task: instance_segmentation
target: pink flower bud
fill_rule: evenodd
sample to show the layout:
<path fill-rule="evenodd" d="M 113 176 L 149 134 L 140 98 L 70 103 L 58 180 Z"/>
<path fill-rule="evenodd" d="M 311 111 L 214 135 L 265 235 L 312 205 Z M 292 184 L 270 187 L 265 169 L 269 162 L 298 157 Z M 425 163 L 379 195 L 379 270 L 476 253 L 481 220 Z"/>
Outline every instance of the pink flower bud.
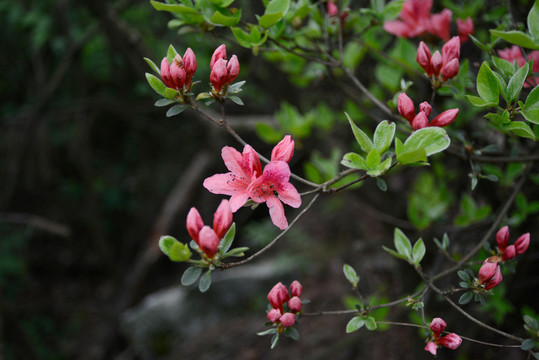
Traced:
<path fill-rule="evenodd" d="M 516 254 L 521 254 L 525 252 L 529 246 L 530 240 L 530 233 L 526 233 L 526 234 L 521 235 L 516 241 L 514 245 L 515 246 Z"/>
<path fill-rule="evenodd" d="M 199 244 L 200 248 L 209 258 L 213 258 L 217 252 L 220 240 L 213 230 L 208 226 L 204 226 L 201 230 L 199 234 Z"/>
<path fill-rule="evenodd" d="M 468 40 L 469 36 L 469 35 L 474 33 L 474 25 L 472 20 L 471 17 L 468 17 L 464 20 L 460 19 L 457 19 L 457 25 L 458 33 L 460 40 L 461 44 L 462 43 Z"/>
<path fill-rule="evenodd" d="M 183 64 L 186 74 L 186 78 L 187 78 L 186 82 L 190 83 L 191 80 L 193 76 L 196 71 L 197 65 L 196 57 L 194 53 L 191 48 L 187 48 L 187 49 L 184 54 L 183 59 Z"/>
<path fill-rule="evenodd" d="M 233 55 L 229 61 L 228 62 L 227 67 L 227 71 L 228 75 L 227 76 L 226 83 L 230 84 L 231 83 L 236 79 L 239 73 L 240 69 L 239 61 L 238 60 L 236 55 Z"/>
<path fill-rule="evenodd" d="M 436 344 L 442 346 L 446 347 L 453 350 L 457 349 L 460 345 L 461 345 L 462 341 L 461 337 L 454 333 L 451 333 L 447 335 L 436 340 Z"/>
<path fill-rule="evenodd" d="M 294 141 L 292 140 L 290 135 L 287 135 L 273 148 L 271 156 L 271 161 L 284 161 L 288 163 L 291 159 L 293 155 L 294 149 Z"/>
<path fill-rule="evenodd" d="M 514 258 L 516 255 L 516 250 L 515 245 L 508 245 L 504 250 L 502 256 L 502 260 L 505 261 Z"/>
<path fill-rule="evenodd" d="M 480 269 L 478 275 L 478 280 L 479 284 L 483 284 L 487 282 L 488 280 L 494 276 L 498 267 L 498 263 L 496 262 L 489 262 L 489 259 L 486 259 Z"/>
<path fill-rule="evenodd" d="M 291 312 L 296 313 L 302 310 L 302 303 L 299 297 L 295 296 L 288 301 L 288 306 Z"/>
<path fill-rule="evenodd" d="M 434 76 L 438 76 L 442 67 L 443 61 L 442 56 L 439 51 L 437 51 L 432 55 L 431 60 L 431 66 L 432 72 Z"/>
<path fill-rule="evenodd" d="M 279 319 L 281 323 L 284 327 L 290 327 L 294 325 L 295 321 L 295 315 L 289 312 L 288 312 L 283 315 Z"/>
<path fill-rule="evenodd" d="M 425 71 L 428 76 L 432 76 L 431 59 L 431 55 L 430 50 L 426 44 L 422 41 L 421 41 L 417 50 L 417 53 L 416 60 L 419 64 Z"/>
<path fill-rule="evenodd" d="M 330 17 L 333 17 L 338 15 L 338 9 L 336 5 L 331 1 L 328 1 L 327 6 L 327 12 Z"/>
<path fill-rule="evenodd" d="M 427 102 L 422 102 L 419 106 L 420 111 L 424 112 L 427 117 L 427 119 L 430 115 L 432 110 L 432 106 Z"/>
<path fill-rule="evenodd" d="M 445 321 L 441 318 L 438 317 L 433 319 L 430 325 L 430 328 L 433 332 L 435 337 L 438 338 L 442 332 L 446 327 L 447 326 Z"/>
<path fill-rule="evenodd" d="M 458 74 L 460 65 L 458 59 L 453 59 L 448 63 L 443 66 L 441 72 L 443 81 L 446 81 L 454 77 Z"/>
<path fill-rule="evenodd" d="M 509 237 L 509 233 L 508 226 L 505 226 L 500 229 L 499 230 L 496 235 L 496 243 L 497 241 L 499 251 L 503 252 L 507 246 L 508 244 Z"/>
<path fill-rule="evenodd" d="M 204 227 L 203 221 L 197 209 L 192 207 L 189 212 L 187 216 L 186 225 L 187 230 L 192 239 L 199 245 L 199 234 L 200 230 Z"/>
<path fill-rule="evenodd" d="M 424 349 L 425 350 L 429 352 L 433 355 L 436 355 L 437 349 L 437 345 L 433 342 L 428 342 Z"/>
<path fill-rule="evenodd" d="M 210 80 L 216 92 L 221 92 L 222 89 L 226 82 L 228 74 L 226 66 L 226 61 L 221 58 L 216 61 L 216 62 L 212 68 L 210 75 Z"/>
<path fill-rule="evenodd" d="M 280 310 L 278 309 L 272 309 L 268 312 L 267 316 L 268 320 L 273 323 L 277 322 L 282 315 Z"/>
<path fill-rule="evenodd" d="M 499 266 L 497 266 L 496 270 L 495 275 L 488 280 L 484 285 L 484 289 L 487 290 L 489 290 L 493 288 L 499 284 L 502 280 L 502 276 L 501 271 Z"/>
<path fill-rule="evenodd" d="M 289 300 L 289 296 L 288 291 L 284 285 L 280 282 L 279 282 L 272 288 L 268 294 L 267 298 L 271 306 L 276 309 L 282 309 L 283 303 L 288 301 Z"/>
<path fill-rule="evenodd" d="M 182 89 L 186 79 L 186 74 L 184 69 L 177 64 L 179 63 L 175 60 L 170 66 L 170 75 L 173 82 L 175 86 L 172 88 L 177 89 Z M 180 60 L 181 62 L 181 57 Z"/>
<path fill-rule="evenodd" d="M 166 57 L 164 57 L 161 62 L 160 73 L 161 71 L 161 77 L 165 85 L 170 88 L 175 88 L 175 84 L 172 80 L 170 73 L 170 65 Z"/>
<path fill-rule="evenodd" d="M 300 297 L 302 292 L 303 287 L 302 286 L 300 282 L 296 280 L 295 280 L 291 283 L 290 287 L 290 291 L 292 295 L 293 296 Z"/>
<path fill-rule="evenodd" d="M 448 125 L 452 123 L 456 118 L 458 115 L 459 111 L 458 107 L 454 109 L 450 109 L 443 112 L 436 117 L 430 122 L 429 126 L 434 126 L 443 127 Z"/>
<path fill-rule="evenodd" d="M 228 200 L 223 200 L 219 206 L 214 215 L 213 228 L 215 232 L 219 239 L 222 239 L 229 229 L 232 223 L 233 219 L 233 215 Z"/>
<path fill-rule="evenodd" d="M 215 50 L 212 56 L 210 63 L 210 69 L 213 69 L 214 64 L 220 59 L 226 59 L 227 57 L 225 44 L 222 44 Z"/>
<path fill-rule="evenodd" d="M 442 52 L 443 64 L 444 66 L 454 59 L 459 59 L 460 55 L 460 40 L 458 36 L 454 36 L 452 39 L 447 42 L 446 42 L 442 48 Z"/>
<path fill-rule="evenodd" d="M 416 130 L 424 128 L 428 126 L 428 119 L 426 115 L 423 111 L 420 111 L 413 119 L 411 124 L 414 130 Z"/>
<path fill-rule="evenodd" d="M 401 93 L 398 98 L 398 109 L 399 113 L 411 123 L 415 116 L 415 110 L 413 101 L 404 93 Z"/>

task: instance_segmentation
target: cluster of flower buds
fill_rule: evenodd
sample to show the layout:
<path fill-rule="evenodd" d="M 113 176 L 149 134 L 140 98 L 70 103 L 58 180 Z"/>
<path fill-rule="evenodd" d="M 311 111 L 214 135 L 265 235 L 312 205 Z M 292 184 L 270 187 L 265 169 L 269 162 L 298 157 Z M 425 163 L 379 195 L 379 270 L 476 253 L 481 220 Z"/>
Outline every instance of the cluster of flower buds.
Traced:
<path fill-rule="evenodd" d="M 472 20 L 471 17 L 467 17 L 467 18 L 463 20 L 459 18 L 458 20 L 457 18 L 457 25 L 458 35 L 460 39 L 460 42 L 463 43 L 467 41 L 469 37 L 469 35 L 474 33 L 474 25 Z"/>
<path fill-rule="evenodd" d="M 278 327 L 280 333 L 285 329 L 284 328 L 293 326 L 295 322 L 296 314 L 300 312 L 302 308 L 302 303 L 300 298 L 302 291 L 302 285 L 296 280 L 290 284 L 290 294 L 286 287 L 280 282 L 273 287 L 268 294 L 267 298 L 272 308 L 267 314 L 267 318 Z M 287 305 L 288 311 L 285 312 L 285 304 Z"/>
<path fill-rule="evenodd" d="M 455 120 L 459 112 L 459 108 L 450 109 L 443 112 L 437 116 L 431 121 L 429 122 L 428 118 L 432 110 L 432 106 L 428 102 L 424 102 L 419 105 L 420 112 L 415 114 L 415 107 L 413 102 L 405 93 L 401 93 L 398 98 L 398 110 L 401 115 L 408 120 L 413 129 L 416 130 L 427 127 L 434 127 L 432 126 L 443 127 L 449 125 Z"/>
<path fill-rule="evenodd" d="M 427 344 L 424 349 L 434 355 L 436 355 L 437 350 L 438 346 L 442 346 L 454 350 L 458 348 L 461 345 L 462 341 L 461 337 L 454 333 L 451 333 L 440 338 L 440 336 L 446 326 L 445 321 L 441 318 L 434 318 L 430 324 L 430 328 L 432 331 L 432 336 L 427 340 Z"/>
<path fill-rule="evenodd" d="M 187 48 L 183 57 L 177 54 L 170 65 L 166 56 L 161 60 L 161 78 L 167 87 L 178 90 L 182 90 L 185 88 L 188 92 L 191 87 L 191 81 L 197 67 L 197 63 L 195 55 L 191 48 Z"/>
<path fill-rule="evenodd" d="M 460 40 L 457 35 L 443 45 L 442 50 L 442 54 L 437 50 L 432 56 L 429 48 L 422 40 L 420 43 L 417 52 L 416 60 L 425 71 L 428 76 L 439 82 L 440 76 L 442 81 L 446 81 L 454 77 L 458 74 L 460 63 L 459 65 L 460 49 Z"/>
<path fill-rule="evenodd" d="M 233 55 L 227 62 L 226 46 L 222 43 L 214 52 L 211 59 L 210 66 L 211 71 L 210 76 L 210 80 L 216 93 L 220 93 L 225 86 L 231 84 L 238 76 L 240 69 L 239 62 L 236 55 Z"/>
<path fill-rule="evenodd" d="M 186 224 L 187 230 L 191 237 L 209 259 L 212 259 L 218 251 L 218 245 L 231 226 L 233 219 L 233 215 L 228 200 L 223 200 L 214 214 L 213 224 L 213 228 L 205 225 L 197 209 L 193 207 L 188 214 Z"/>
<path fill-rule="evenodd" d="M 487 258 L 483 263 L 478 274 L 478 283 L 486 290 L 490 290 L 499 284 L 502 280 L 501 270 L 499 264 L 499 263 L 513 258 L 517 255 L 524 253 L 528 248 L 530 241 L 530 233 L 523 234 L 515 241 L 514 245 L 508 245 L 509 237 L 509 233 L 508 226 L 504 226 L 497 232 L 496 239 L 498 247 L 498 254 Z"/>

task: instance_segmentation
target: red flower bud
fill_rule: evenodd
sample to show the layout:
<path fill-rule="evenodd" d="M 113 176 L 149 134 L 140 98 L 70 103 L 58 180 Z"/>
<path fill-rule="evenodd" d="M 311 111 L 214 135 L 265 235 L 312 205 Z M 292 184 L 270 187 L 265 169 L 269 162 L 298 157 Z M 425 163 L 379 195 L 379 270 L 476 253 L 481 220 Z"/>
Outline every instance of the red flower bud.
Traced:
<path fill-rule="evenodd" d="M 210 63 L 210 69 L 214 69 L 213 68 L 218 59 L 226 59 L 227 57 L 225 44 L 222 44 L 215 50 L 212 56 Z"/>
<path fill-rule="evenodd" d="M 443 66 L 441 72 L 442 76 L 442 80 L 445 81 L 454 77 L 458 74 L 460 65 L 458 59 L 453 59 L 448 63 Z"/>
<path fill-rule="evenodd" d="M 458 115 L 459 111 L 458 107 L 454 109 L 450 109 L 443 112 L 436 117 L 430 122 L 429 126 L 434 126 L 443 127 L 448 125 L 452 123 L 456 118 Z"/>
<path fill-rule="evenodd" d="M 483 284 L 485 283 L 494 276 L 498 267 L 498 263 L 496 262 L 489 262 L 489 259 L 486 259 L 480 269 L 478 275 L 478 280 L 479 284 Z"/>
<path fill-rule="evenodd" d="M 229 61 L 228 62 L 227 67 L 227 71 L 228 75 L 227 76 L 226 83 L 230 84 L 231 83 L 236 79 L 239 73 L 240 69 L 239 61 L 238 60 L 236 55 L 233 55 Z"/>
<path fill-rule="evenodd" d="M 502 260 L 505 261 L 514 258 L 516 255 L 516 250 L 515 245 L 508 245 L 504 250 L 502 256 Z"/>
<path fill-rule="evenodd" d="M 404 93 L 401 93 L 398 98 L 398 109 L 399 113 L 411 123 L 415 116 L 415 110 L 413 101 Z"/>
<path fill-rule="evenodd" d="M 161 73 L 161 77 L 165 85 L 170 88 L 175 88 L 175 84 L 172 80 L 170 73 L 170 65 L 166 57 L 164 57 L 161 62 L 160 73 Z"/>
<path fill-rule="evenodd" d="M 183 59 L 183 64 L 186 74 L 186 83 L 190 83 L 191 80 L 193 76 L 196 71 L 197 65 L 196 57 L 194 53 L 191 48 L 187 48 L 187 49 L 184 54 Z"/>
<path fill-rule="evenodd" d="M 433 319 L 430 325 L 430 328 L 433 332 L 435 337 L 438 338 L 447 325 L 446 326 L 446 322 L 443 319 L 438 317 Z"/>
<path fill-rule="evenodd" d="M 291 312 L 296 313 L 302 310 L 302 304 L 300 298 L 296 296 L 293 296 L 288 302 L 288 306 Z"/>
<path fill-rule="evenodd" d="M 454 350 L 460 346 L 462 342 L 462 339 L 458 335 L 454 333 L 451 333 L 447 335 L 436 340 L 436 344 L 442 346 L 446 347 L 450 349 Z"/>
<path fill-rule="evenodd" d="M 423 111 L 420 111 L 413 119 L 411 124 L 414 130 L 416 130 L 424 128 L 428 126 L 428 119 L 426 115 Z"/>
<path fill-rule="evenodd" d="M 455 36 L 450 40 L 443 45 L 442 50 L 443 64 L 444 66 L 454 59 L 459 59 L 460 55 L 460 40 L 458 36 Z"/>
<path fill-rule="evenodd" d="M 192 239 L 199 245 L 199 234 L 200 230 L 204 227 L 203 221 L 197 209 L 192 207 L 189 212 L 187 216 L 186 225 L 187 230 Z"/>
<path fill-rule="evenodd" d="M 279 319 L 281 323 L 284 327 L 290 327 L 294 325 L 295 321 L 295 315 L 289 312 L 288 312 L 283 315 Z"/>
<path fill-rule="evenodd" d="M 424 69 L 428 76 L 432 76 L 431 59 L 431 55 L 430 50 L 426 44 L 422 41 L 421 41 L 417 50 L 417 53 L 416 60 L 423 69 Z"/>
<path fill-rule="evenodd" d="M 439 51 L 437 51 L 432 55 L 431 60 L 431 66 L 432 72 L 434 76 L 438 76 L 442 67 L 443 63 L 443 62 L 442 56 Z"/>
<path fill-rule="evenodd" d="M 172 80 L 174 84 L 174 89 L 182 89 L 186 79 L 186 74 L 184 68 L 179 66 L 182 65 L 181 59 L 178 54 L 179 61 L 178 62 L 176 58 L 170 66 L 170 75 Z"/>
<path fill-rule="evenodd" d="M 299 281 L 295 280 L 294 280 L 290 286 L 290 291 L 292 295 L 293 296 L 300 297 L 302 292 L 303 287 L 302 286 Z"/>
<path fill-rule="evenodd" d="M 427 117 L 427 119 L 430 115 L 432 110 L 432 106 L 427 102 L 423 102 L 419 105 L 420 111 L 424 112 Z"/>
<path fill-rule="evenodd" d="M 221 58 L 216 61 L 216 62 L 212 68 L 210 75 L 210 80 L 216 92 L 220 92 L 225 84 L 227 79 L 228 74 L 226 66 L 226 61 Z"/>
<path fill-rule="evenodd" d="M 514 245 L 515 246 L 516 254 L 521 254 L 525 252 L 529 246 L 530 240 L 530 233 L 526 233 L 526 234 L 521 235 L 516 241 Z"/>
<path fill-rule="evenodd" d="M 208 226 L 204 226 L 201 230 L 199 234 L 199 244 L 200 248 L 209 258 L 213 258 L 217 252 L 220 239 L 216 234 L 213 229 Z"/>
<path fill-rule="evenodd" d="M 509 237 L 509 233 L 508 226 L 504 226 L 497 232 L 496 237 L 496 243 L 497 241 L 499 251 L 503 252 L 507 246 L 508 244 Z"/>
<path fill-rule="evenodd" d="M 226 234 L 230 227 L 232 223 L 233 219 L 233 215 L 228 200 L 222 200 L 214 215 L 213 228 L 217 236 L 221 239 Z"/>
<path fill-rule="evenodd" d="M 271 155 L 271 161 L 284 161 L 288 163 L 291 159 L 293 155 L 294 149 L 294 141 L 292 140 L 290 135 L 286 135 L 273 149 Z"/>
<path fill-rule="evenodd" d="M 497 266 L 496 270 L 495 275 L 488 280 L 484 285 L 484 289 L 487 290 L 489 290 L 493 288 L 499 284 L 502 280 L 502 276 L 501 271 L 499 266 Z"/>
<path fill-rule="evenodd" d="M 272 309 L 268 312 L 267 316 L 268 320 L 273 323 L 277 322 L 282 315 L 280 310 L 278 309 Z"/>
<path fill-rule="evenodd" d="M 282 309 L 283 303 L 288 301 L 289 300 L 289 296 L 288 291 L 284 285 L 280 282 L 279 282 L 272 288 L 268 294 L 267 298 L 272 307 L 276 309 Z"/>

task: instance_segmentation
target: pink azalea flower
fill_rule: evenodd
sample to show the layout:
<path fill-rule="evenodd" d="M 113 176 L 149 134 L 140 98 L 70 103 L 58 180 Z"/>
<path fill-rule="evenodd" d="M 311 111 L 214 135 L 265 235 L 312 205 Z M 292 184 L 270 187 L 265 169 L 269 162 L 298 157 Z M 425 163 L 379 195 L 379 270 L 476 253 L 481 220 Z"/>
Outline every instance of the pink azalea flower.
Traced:
<path fill-rule="evenodd" d="M 502 50 L 498 50 L 498 54 L 501 58 L 506 60 L 512 63 L 516 61 L 518 66 L 521 67 L 528 61 L 533 60 L 534 62 L 532 72 L 539 72 L 539 51 L 531 51 L 528 55 L 526 60 L 523 56 L 521 49 L 516 45 L 509 48 Z M 531 87 L 536 86 L 539 82 L 539 76 L 532 75 L 528 77 L 524 84 L 524 87 Z"/>
<path fill-rule="evenodd" d="M 269 302 L 274 309 L 283 309 L 283 304 L 289 300 L 290 296 L 286 287 L 280 281 L 272 288 L 268 294 L 267 298 Z"/>
<path fill-rule="evenodd" d="M 250 197 L 254 202 L 261 203 L 265 202 L 269 209 L 271 219 L 274 224 L 282 230 L 288 228 L 288 223 L 284 211 L 283 203 L 296 208 L 301 205 L 301 198 L 295 187 L 289 181 L 291 173 L 287 162 L 291 159 L 294 149 L 294 143 L 288 135 L 276 145 L 272 152 L 271 162 L 265 166 L 263 172 L 261 169 L 260 160 L 253 148 L 246 144 L 242 154 L 230 147 L 223 147 L 222 156 L 225 163 L 230 172 L 225 174 L 217 174 L 205 180 L 203 185 L 211 192 L 217 194 L 231 195 L 230 205 L 233 212 L 237 211 Z"/>
<path fill-rule="evenodd" d="M 303 287 L 302 286 L 300 282 L 296 280 L 295 280 L 291 283 L 290 287 L 290 291 L 292 295 L 293 296 L 300 297 L 302 292 Z"/>
<path fill-rule="evenodd" d="M 238 76 L 240 69 L 239 62 L 236 55 L 233 55 L 230 60 L 227 61 L 226 46 L 222 43 L 214 52 L 211 59 L 210 66 L 211 71 L 210 76 L 210 81 L 215 91 L 219 93 L 225 85 L 231 84 Z"/>
<path fill-rule="evenodd" d="M 460 346 L 463 340 L 456 333 L 451 333 L 445 336 L 441 337 L 440 336 L 446 326 L 446 324 L 444 320 L 440 318 L 436 318 L 432 320 L 430 325 L 433 335 L 430 337 L 428 342 L 424 349 L 434 355 L 436 355 L 437 350 L 438 346 L 443 346 L 448 348 L 454 350 Z"/>
<path fill-rule="evenodd" d="M 455 36 L 445 43 L 442 48 L 442 54 L 437 50 L 432 56 L 429 48 L 422 40 L 420 43 L 417 50 L 416 60 L 425 71 L 428 76 L 433 76 L 438 79 L 441 74 L 442 81 L 446 81 L 454 77 L 458 74 L 460 63 L 459 65 L 460 49 L 460 40 L 458 36 Z"/>
<path fill-rule="evenodd" d="M 469 35 L 474 33 L 474 25 L 472 20 L 471 17 L 468 17 L 464 20 L 460 19 L 457 19 L 457 23 L 458 35 L 460 39 L 460 42 L 463 43 L 467 41 L 469 37 Z"/>

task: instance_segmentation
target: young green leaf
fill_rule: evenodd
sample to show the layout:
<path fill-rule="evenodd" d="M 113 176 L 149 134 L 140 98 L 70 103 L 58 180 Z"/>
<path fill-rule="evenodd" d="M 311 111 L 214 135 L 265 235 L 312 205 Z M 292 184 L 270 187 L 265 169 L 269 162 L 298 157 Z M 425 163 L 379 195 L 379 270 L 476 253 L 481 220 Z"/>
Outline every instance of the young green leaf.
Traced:
<path fill-rule="evenodd" d="M 390 123 L 386 120 L 385 120 L 378 124 L 373 137 L 374 145 L 380 154 L 383 154 L 390 146 L 393 140 L 396 128 L 395 123 Z"/>
<path fill-rule="evenodd" d="M 160 75 L 160 70 L 159 68 L 151 59 L 144 57 L 144 59 L 152 69 L 153 70 L 158 74 Z"/>
<path fill-rule="evenodd" d="M 380 155 L 377 149 L 373 147 L 369 152 L 366 158 L 366 164 L 368 169 L 376 169 L 380 163 L 381 160 Z"/>
<path fill-rule="evenodd" d="M 480 97 L 487 102 L 492 103 L 499 104 L 499 83 L 496 77 L 493 72 L 490 68 L 487 62 L 483 62 L 478 73 L 477 80 L 477 91 Z"/>
<path fill-rule="evenodd" d="M 211 285 L 212 280 L 211 275 L 212 270 L 210 269 L 200 278 L 199 287 L 199 291 L 202 293 L 206 292 L 210 287 Z"/>
<path fill-rule="evenodd" d="M 471 104 L 474 106 L 479 107 L 484 107 L 488 106 L 491 107 L 495 107 L 497 104 L 493 102 L 489 102 L 479 97 L 471 95 L 466 95 L 466 96 Z"/>
<path fill-rule="evenodd" d="M 358 330 L 365 325 L 365 321 L 362 317 L 356 316 L 355 315 L 347 324 L 346 329 L 346 333 L 350 333 L 354 332 Z"/>
<path fill-rule="evenodd" d="M 516 135 L 534 140 L 535 140 L 535 135 L 532 129 L 525 123 L 521 121 L 513 121 L 511 122 L 503 125 L 504 130 L 509 130 L 516 134 Z"/>
<path fill-rule="evenodd" d="M 345 154 L 342 161 L 341 162 L 342 165 L 352 168 L 354 168 L 362 170 L 367 170 L 367 165 L 364 159 L 359 154 L 355 153 L 348 153 L 346 154 Z"/>
<path fill-rule="evenodd" d="M 176 105 L 167 110 L 166 117 L 171 117 L 179 114 L 184 111 L 187 107 L 186 105 Z"/>
<path fill-rule="evenodd" d="M 509 102 L 513 102 L 513 101 L 517 100 L 526 78 L 528 73 L 529 68 L 529 64 L 527 62 L 523 67 L 518 70 L 510 79 L 507 88 L 507 98 Z"/>
<path fill-rule="evenodd" d="M 473 296 L 474 295 L 472 291 L 468 291 L 461 295 L 458 301 L 459 304 L 463 305 L 468 303 L 472 300 Z"/>
<path fill-rule="evenodd" d="M 145 74 L 147 80 L 149 84 L 155 92 L 162 96 L 165 96 L 165 90 L 166 86 L 165 85 L 162 81 L 152 74 L 148 73 Z"/>
<path fill-rule="evenodd" d="M 185 286 L 188 286 L 194 283 L 199 277 L 202 272 L 202 268 L 193 266 L 186 269 L 186 270 L 183 274 L 181 280 L 181 284 Z"/>
<path fill-rule="evenodd" d="M 529 31 L 536 43 L 539 42 L 539 2 L 535 1 L 533 6 L 528 15 L 527 20 L 528 29 Z"/>
<path fill-rule="evenodd" d="M 423 240 L 421 238 L 416 241 L 416 242 L 413 247 L 412 252 L 412 258 L 414 263 L 418 265 L 419 265 L 425 254 L 426 250 Z"/>
<path fill-rule="evenodd" d="M 360 279 L 355 270 L 350 265 L 346 264 L 344 264 L 343 269 L 343 271 L 347 280 L 351 283 L 354 288 L 357 288 L 358 283 Z"/>
<path fill-rule="evenodd" d="M 375 147 L 374 144 L 366 134 L 360 129 L 355 124 L 348 114 L 345 111 L 345 114 L 349 122 L 355 137 L 362 150 L 366 153 L 368 153 Z"/>
<path fill-rule="evenodd" d="M 394 233 L 394 241 L 395 247 L 398 253 L 402 255 L 406 256 L 407 259 L 411 259 L 412 252 L 412 248 L 411 243 L 407 236 L 398 228 L 395 228 Z"/>
<path fill-rule="evenodd" d="M 365 320 L 365 327 L 369 330 L 371 331 L 376 330 L 377 326 L 376 322 L 374 318 L 369 316 Z"/>
<path fill-rule="evenodd" d="M 514 30 L 512 31 L 503 31 L 490 29 L 491 34 L 504 40 L 515 45 L 521 46 L 528 49 L 537 50 L 539 49 L 539 45 L 535 43 L 535 41 L 527 34 L 523 32 Z"/>
<path fill-rule="evenodd" d="M 530 92 L 525 102 L 525 109 L 528 110 L 533 110 L 531 109 L 539 108 L 539 85 L 538 85 Z"/>
<path fill-rule="evenodd" d="M 232 223 L 231 227 L 229 229 L 221 241 L 219 247 L 220 248 L 219 253 L 223 254 L 227 252 L 231 246 L 235 236 L 235 223 Z"/>
<path fill-rule="evenodd" d="M 409 260 L 407 256 L 399 254 L 399 253 L 385 246 L 382 246 L 383 250 L 384 250 L 395 257 L 399 258 L 400 259 L 408 261 Z"/>

